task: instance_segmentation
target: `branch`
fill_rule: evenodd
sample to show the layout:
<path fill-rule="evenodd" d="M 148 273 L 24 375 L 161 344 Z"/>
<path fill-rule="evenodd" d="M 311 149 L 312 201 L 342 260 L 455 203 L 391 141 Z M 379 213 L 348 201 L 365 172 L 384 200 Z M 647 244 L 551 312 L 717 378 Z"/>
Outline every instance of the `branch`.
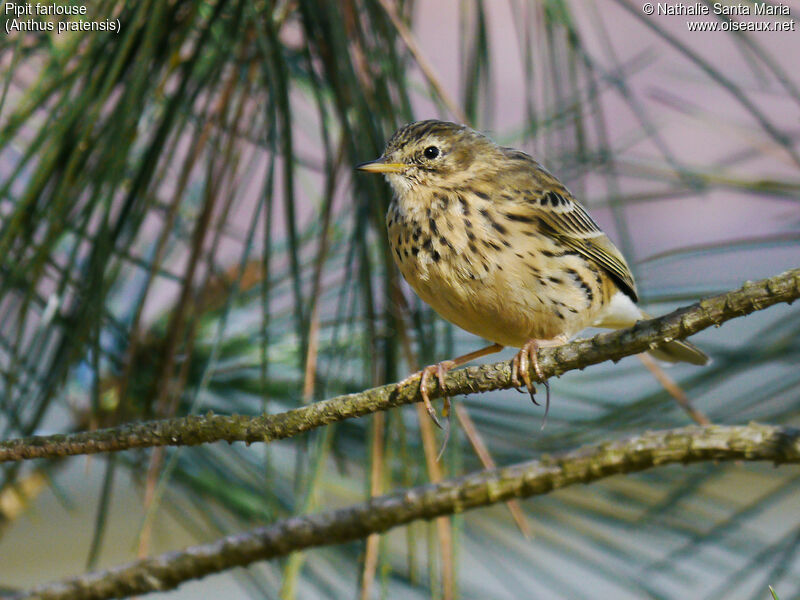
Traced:
<path fill-rule="evenodd" d="M 342 543 L 366 537 L 418 519 L 431 519 L 511 499 L 546 494 L 553 490 L 580 483 L 589 483 L 617 474 L 631 473 L 666 464 L 712 461 L 769 461 L 778 464 L 800 464 L 800 429 L 751 424 L 747 426 L 697 426 L 647 433 L 624 440 L 594 445 L 540 460 L 476 473 L 459 478 L 399 491 L 342 509 L 284 520 L 237 535 L 222 538 L 214 542 L 133 562 L 119 567 L 39 586 L 12 598 L 47 600 L 95 600 L 173 589 L 185 581 L 312 547 Z"/>
<path fill-rule="evenodd" d="M 289 437 L 332 423 L 420 401 L 418 386 L 399 387 L 396 383 L 315 403 L 282 413 L 256 416 L 224 415 L 191 416 L 165 420 L 136 423 L 89 432 L 12 439 L 0 442 L 0 462 L 99 453 L 146 447 L 194 445 L 219 441 L 269 442 Z M 791 303 L 800 296 L 800 267 L 770 278 L 746 284 L 738 290 L 712 297 L 659 318 L 640 322 L 628 329 L 598 334 L 590 339 L 580 339 L 555 348 L 544 348 L 539 351 L 539 363 L 545 377 L 556 376 L 571 370 L 643 352 L 666 340 L 681 339 L 707 328 L 782 302 Z M 445 385 L 448 396 L 512 388 L 510 361 L 452 371 L 447 374 Z M 443 396 L 435 378 L 431 378 L 429 395 L 433 398 Z"/>

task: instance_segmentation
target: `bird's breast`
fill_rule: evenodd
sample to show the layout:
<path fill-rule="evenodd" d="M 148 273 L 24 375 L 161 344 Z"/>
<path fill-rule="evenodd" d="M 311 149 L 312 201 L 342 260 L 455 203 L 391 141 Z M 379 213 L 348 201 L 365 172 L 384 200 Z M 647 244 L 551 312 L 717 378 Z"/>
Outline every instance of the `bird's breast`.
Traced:
<path fill-rule="evenodd" d="M 482 198 L 441 194 L 426 206 L 416 211 L 403 210 L 397 202 L 393 203 L 387 215 L 387 229 L 394 258 L 403 276 L 419 296 L 445 319 L 474 334 L 503 345 L 519 347 L 532 338 L 546 340 L 561 335 L 570 337 L 593 322 L 607 294 L 601 270 L 575 254 L 561 248 L 532 224 L 509 219 Z"/>

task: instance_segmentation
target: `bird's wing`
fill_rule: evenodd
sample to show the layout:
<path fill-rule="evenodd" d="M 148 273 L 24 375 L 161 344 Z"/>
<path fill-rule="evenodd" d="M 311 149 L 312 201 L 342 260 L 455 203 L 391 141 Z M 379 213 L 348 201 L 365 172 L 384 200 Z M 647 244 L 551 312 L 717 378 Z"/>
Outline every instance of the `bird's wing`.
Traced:
<path fill-rule="evenodd" d="M 574 199 L 569 191 L 551 174 L 528 155 L 522 152 L 508 148 L 501 148 L 507 157 L 520 164 L 521 169 L 517 172 L 529 182 L 536 182 L 531 186 L 519 186 L 526 188 L 525 207 L 535 212 L 546 234 L 556 239 L 586 258 L 591 260 L 608 272 L 623 292 L 636 301 L 638 296 L 633 276 L 622 254 L 602 231 L 582 206 Z"/>
<path fill-rule="evenodd" d="M 545 232 L 585 257 L 592 260 L 610 274 L 622 291 L 635 301 L 639 298 L 631 271 L 621 253 L 611 241 L 600 229 L 582 206 L 572 199 L 566 189 L 561 193 L 551 190 L 544 193 L 542 198 L 547 200 L 548 206 L 539 205 L 539 215 L 546 230 Z M 551 206 L 557 201 L 558 207 Z"/>

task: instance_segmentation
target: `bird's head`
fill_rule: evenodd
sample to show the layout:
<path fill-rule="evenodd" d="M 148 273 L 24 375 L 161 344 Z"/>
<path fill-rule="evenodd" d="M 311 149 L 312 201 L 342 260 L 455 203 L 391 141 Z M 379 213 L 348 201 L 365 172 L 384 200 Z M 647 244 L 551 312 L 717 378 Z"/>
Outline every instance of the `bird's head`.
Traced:
<path fill-rule="evenodd" d="M 385 175 L 397 194 L 401 196 L 415 188 L 441 188 L 452 189 L 463 184 L 478 175 L 491 175 L 486 171 L 493 171 L 494 159 L 500 156 L 499 148 L 485 136 L 465 126 L 437 120 L 427 120 L 410 123 L 401 128 L 391 137 L 382 156 L 375 160 L 357 165 L 358 169 L 366 172 L 381 173 Z"/>

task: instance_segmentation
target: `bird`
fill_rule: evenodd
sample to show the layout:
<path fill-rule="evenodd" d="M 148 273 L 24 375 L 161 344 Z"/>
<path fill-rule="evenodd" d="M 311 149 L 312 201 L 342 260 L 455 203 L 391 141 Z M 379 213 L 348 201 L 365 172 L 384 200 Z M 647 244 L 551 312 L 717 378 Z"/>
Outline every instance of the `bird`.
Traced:
<path fill-rule="evenodd" d="M 482 349 L 428 366 L 399 382 L 401 387 L 419 379 L 420 396 L 431 419 L 441 427 L 429 397 L 429 379 L 435 375 L 444 392 L 446 371 L 509 346 L 520 349 L 512 360 L 512 383 L 520 390 L 523 381 L 535 404 L 535 388 L 529 372 L 531 366 L 547 390 L 546 417 L 549 407 L 549 387 L 538 363 L 538 348 L 563 344 L 588 326 L 621 329 L 650 317 L 636 305 L 639 297 L 634 277 L 623 255 L 566 187 L 528 153 L 496 144 L 487 135 L 461 124 L 431 119 L 408 123 L 392 134 L 381 157 L 356 166 L 362 172 L 383 174 L 394 192 L 385 219 L 391 253 L 400 272 L 417 295 L 447 321 L 492 343 Z M 649 351 L 660 360 L 705 365 L 710 358 L 688 341 L 671 340 Z M 449 400 L 445 397 L 444 413 L 449 415 Z"/>

